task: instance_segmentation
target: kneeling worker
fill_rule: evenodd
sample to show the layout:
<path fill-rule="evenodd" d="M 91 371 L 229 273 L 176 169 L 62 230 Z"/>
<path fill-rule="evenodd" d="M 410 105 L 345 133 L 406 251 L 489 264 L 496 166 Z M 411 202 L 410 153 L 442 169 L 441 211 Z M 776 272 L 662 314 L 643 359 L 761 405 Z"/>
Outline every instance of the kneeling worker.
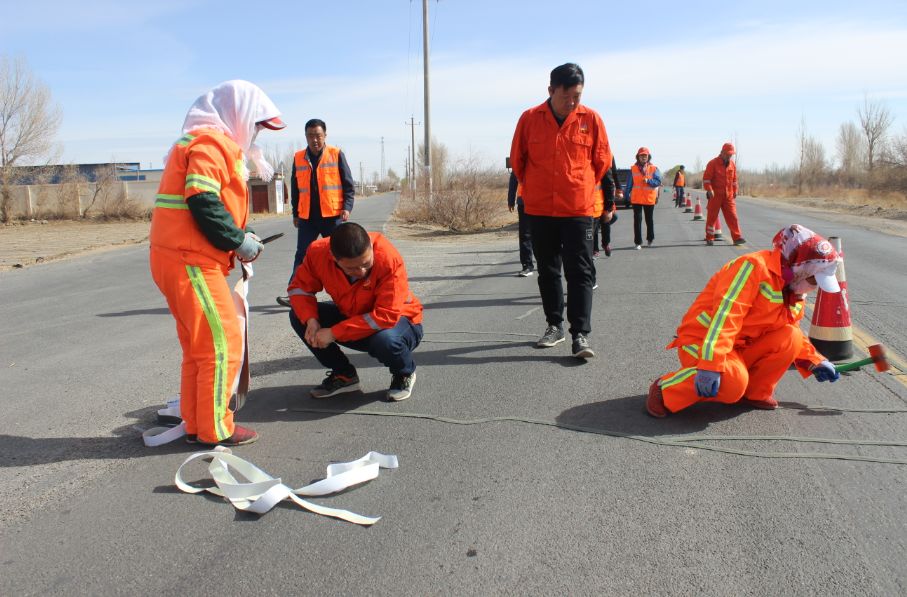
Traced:
<path fill-rule="evenodd" d="M 288 294 L 292 308 L 290 318 L 292 327 L 319 362 L 330 371 L 322 383 L 311 390 L 312 398 L 325 398 L 359 389 L 359 379 L 355 368 L 337 344 L 367 353 L 390 369 L 392 381 L 387 393 L 388 400 L 399 401 L 410 397 L 416 378 L 416 366 L 411 355 L 422 339 L 422 305 L 410 291 L 404 261 L 392 244 L 381 233 L 369 233 L 359 224 L 348 222 L 336 227 L 330 237 L 313 242 L 289 284 Z M 316 302 L 316 292 L 325 290 L 333 302 Z"/>
<path fill-rule="evenodd" d="M 745 254 L 729 262 L 711 278 L 685 315 L 677 331 L 677 338 L 666 348 L 677 348 L 681 368 L 658 379 L 650 386 L 646 407 L 651 416 L 660 418 L 679 411 L 701 401 L 738 402 L 759 409 L 776 409 L 778 404 L 773 395 L 776 386 L 792 362 L 804 378 L 812 374 L 819 381 L 837 381 L 839 374 L 833 365 L 817 352 L 798 325 L 802 318 L 805 294 L 819 287 L 827 293 L 841 292 L 835 274 L 840 257 L 828 241 L 801 225 L 793 225 L 780 230 L 773 239 L 773 249 Z"/>

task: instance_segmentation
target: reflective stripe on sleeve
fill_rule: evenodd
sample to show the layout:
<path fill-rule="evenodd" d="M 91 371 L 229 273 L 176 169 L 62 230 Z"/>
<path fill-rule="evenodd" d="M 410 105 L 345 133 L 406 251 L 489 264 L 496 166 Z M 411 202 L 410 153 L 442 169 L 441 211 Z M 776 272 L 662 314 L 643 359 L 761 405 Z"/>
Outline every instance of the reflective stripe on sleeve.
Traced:
<path fill-rule="evenodd" d="M 781 291 L 775 291 L 768 282 L 764 282 L 760 284 L 759 290 L 761 295 L 771 302 L 777 304 L 783 303 L 783 295 Z"/>
<path fill-rule="evenodd" d="M 306 292 L 300 289 L 293 289 L 288 291 L 288 296 L 308 296 L 315 297 L 317 294 Z"/>
<path fill-rule="evenodd" d="M 158 207 L 168 209 L 181 209 L 188 210 L 189 208 L 182 195 L 162 194 L 157 194 L 156 196 L 155 207 Z"/>
<path fill-rule="evenodd" d="M 734 278 L 724 297 L 723 298 L 718 310 L 711 323 L 702 348 L 702 359 L 709 361 L 713 360 L 714 356 L 715 345 L 727 319 L 727 317 L 732 307 L 739 296 L 748 278 L 754 267 L 751 262 L 745 262 Z"/>
<path fill-rule="evenodd" d="M 371 316 L 370 314 L 363 314 L 363 318 L 369 326 L 371 328 L 379 332 L 381 329 Z"/>
<path fill-rule="evenodd" d="M 704 311 L 697 316 L 696 320 L 705 327 L 707 328 L 710 326 L 712 319 L 710 315 Z"/>
<path fill-rule="evenodd" d="M 692 367 L 681 369 L 667 379 L 661 381 L 660 386 L 663 389 L 676 385 L 685 381 L 696 374 L 698 368 Z"/>
<path fill-rule="evenodd" d="M 185 186 L 186 189 L 195 188 L 219 194 L 221 189 L 220 183 L 214 179 L 200 174 L 187 174 Z"/>

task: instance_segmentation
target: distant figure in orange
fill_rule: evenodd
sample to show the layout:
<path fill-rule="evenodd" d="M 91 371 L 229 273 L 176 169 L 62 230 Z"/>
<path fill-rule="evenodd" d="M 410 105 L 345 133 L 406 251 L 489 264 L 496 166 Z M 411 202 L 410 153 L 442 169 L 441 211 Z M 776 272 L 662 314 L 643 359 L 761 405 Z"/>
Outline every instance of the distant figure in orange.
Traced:
<path fill-rule="evenodd" d="M 700 401 L 737 402 L 756 408 L 769 410 L 778 407 L 773 390 L 792 363 L 804 378 L 813 374 L 818 381 L 837 381 L 839 374 L 835 367 L 815 349 L 799 326 L 803 313 L 805 294 L 818 288 L 830 293 L 841 292 L 835 273 L 841 258 L 829 242 L 805 227 L 792 225 L 779 231 L 773 239 L 773 248 L 742 255 L 723 266 L 708 282 L 685 314 L 674 339 L 666 348 L 676 348 L 681 368 L 661 376 L 650 385 L 646 407 L 652 417 L 661 418 L 684 409 Z"/>
<path fill-rule="evenodd" d="M 706 226 L 706 245 L 714 245 L 715 230 L 720 211 L 723 215 L 732 236 L 734 245 L 742 245 L 746 242 L 741 233 L 737 214 L 735 201 L 738 191 L 738 182 L 735 161 L 731 158 L 736 154 L 734 146 L 730 143 L 725 143 L 722 147 L 721 152 L 718 156 L 709 161 L 703 175 L 703 187 L 706 192 L 707 203 Z"/>

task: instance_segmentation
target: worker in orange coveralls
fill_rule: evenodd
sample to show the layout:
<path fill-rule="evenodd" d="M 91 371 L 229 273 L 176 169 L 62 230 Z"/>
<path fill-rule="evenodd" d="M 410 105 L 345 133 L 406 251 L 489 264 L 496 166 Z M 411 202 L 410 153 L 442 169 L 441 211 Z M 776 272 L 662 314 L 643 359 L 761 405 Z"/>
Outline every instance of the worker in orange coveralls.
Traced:
<path fill-rule="evenodd" d="M 270 180 L 274 169 L 265 161 L 261 149 L 253 143 L 260 129 L 284 129 L 279 110 L 260 88 L 246 81 L 234 80 L 220 84 L 196 100 L 184 120 L 181 136 L 169 151 L 154 207 L 150 235 L 150 266 L 153 279 L 166 298 L 177 325 L 177 332 L 183 351 L 180 406 L 188 443 L 235 445 L 252 443 L 259 437 L 255 431 L 234 424 L 229 404 L 244 350 L 240 323 L 226 277 L 234 265 L 234 256 L 247 263 L 256 259 L 263 248 L 259 238 L 246 228 L 249 210 L 247 156 L 255 164 L 259 178 Z"/>
<path fill-rule="evenodd" d="M 709 161 L 703 175 L 703 187 L 706 192 L 707 203 L 706 224 L 706 245 L 714 245 L 715 231 L 720 211 L 723 215 L 728 228 L 731 233 L 734 245 L 742 245 L 746 242 L 742 235 L 737 214 L 735 201 L 738 193 L 738 184 L 736 166 L 732 158 L 735 154 L 735 147 L 730 143 L 725 143 L 722 147 L 721 152 L 718 156 Z"/>
<path fill-rule="evenodd" d="M 776 409 L 778 404 L 773 394 L 775 387 L 792 362 L 803 377 L 814 375 L 818 381 L 837 381 L 839 374 L 834 366 L 814 348 L 798 324 L 802 318 L 805 294 L 819 287 L 827 293 L 841 292 L 835 274 L 840 257 L 829 242 L 805 227 L 793 224 L 778 232 L 773 239 L 773 249 L 745 254 L 726 264 L 712 277 L 686 313 L 677 331 L 676 339 L 666 347 L 677 349 L 681 368 L 654 381 L 649 388 L 646 409 L 651 416 L 660 418 L 702 401 L 744 404 L 758 409 Z"/>

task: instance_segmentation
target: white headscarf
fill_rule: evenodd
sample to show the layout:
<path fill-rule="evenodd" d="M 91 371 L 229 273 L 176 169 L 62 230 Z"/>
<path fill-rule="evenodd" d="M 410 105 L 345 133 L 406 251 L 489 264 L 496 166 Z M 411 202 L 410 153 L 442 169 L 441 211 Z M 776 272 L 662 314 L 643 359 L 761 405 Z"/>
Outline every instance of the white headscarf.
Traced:
<path fill-rule="evenodd" d="M 253 143 L 258 131 L 257 123 L 282 115 L 275 105 L 259 87 L 247 81 L 241 80 L 232 80 L 221 83 L 197 99 L 190 108 L 183 123 L 182 134 L 201 128 L 212 128 L 222 132 L 236 142 L 245 156 L 252 161 L 260 178 L 267 182 L 273 177 L 274 169 L 264 158 L 261 148 Z M 243 170 L 244 178 L 248 179 L 248 172 L 244 162 Z"/>

